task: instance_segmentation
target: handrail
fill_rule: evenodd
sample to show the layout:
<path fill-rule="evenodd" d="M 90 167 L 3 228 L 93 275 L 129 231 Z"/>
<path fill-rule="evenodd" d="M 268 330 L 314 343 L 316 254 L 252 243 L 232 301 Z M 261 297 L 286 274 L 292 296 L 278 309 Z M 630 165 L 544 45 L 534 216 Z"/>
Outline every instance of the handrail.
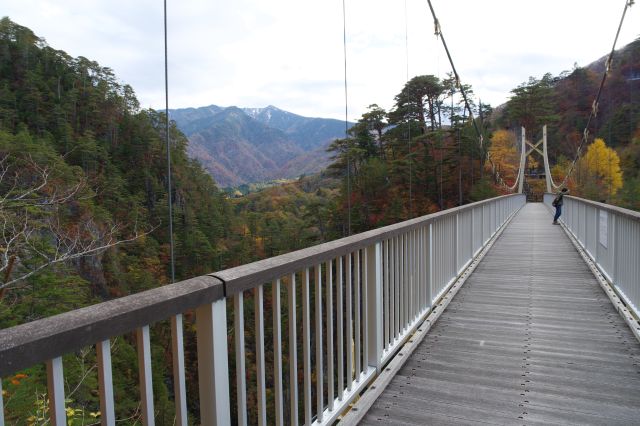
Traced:
<path fill-rule="evenodd" d="M 232 405 L 237 405 L 238 422 L 247 421 L 246 392 L 246 363 L 253 363 L 258 376 L 258 420 L 266 420 L 265 359 L 274 359 L 272 391 L 275 395 L 277 419 L 287 416 L 283 412 L 282 351 L 289 347 L 289 371 L 296 371 L 305 381 L 299 384 L 294 380 L 289 384 L 290 420 L 297 424 L 298 401 L 303 402 L 305 424 L 329 424 L 339 415 L 391 358 L 481 250 L 526 200 L 520 193 L 490 199 L 436 213 L 289 253 L 102 303 L 0 331 L 0 377 L 46 361 L 52 425 L 63 424 L 65 406 L 62 355 L 96 344 L 99 376 L 101 411 L 107 424 L 113 424 L 114 408 L 110 348 L 110 339 L 133 331 L 137 334 L 142 421 L 151 425 L 154 411 L 151 373 L 149 324 L 171 318 L 172 328 L 176 412 L 181 412 L 176 424 L 186 424 L 184 378 L 182 312 L 195 310 L 201 424 L 229 424 Z M 256 338 L 254 356 L 246 357 L 244 335 L 244 292 L 253 291 Z M 228 353 L 236 353 L 235 404 L 230 397 Z M 229 343 L 227 309 L 232 313 L 234 345 Z M 275 354 L 266 358 L 264 342 L 271 335 Z M 270 290 L 273 306 L 265 310 L 263 293 Z M 280 304 L 281 290 L 287 293 L 286 314 Z M 314 386 L 319 397 L 314 406 L 310 400 Z M 302 347 L 302 358 L 298 361 L 295 347 Z M 265 334 L 267 320 L 273 320 L 273 327 Z M 282 333 L 283 323 L 289 324 L 288 333 Z"/>
<path fill-rule="evenodd" d="M 640 319 L 640 245 L 640 212 L 572 196 L 564 196 L 565 202 L 560 220 L 580 247 L 606 279 L 614 290 L 638 319 Z M 555 194 L 545 193 L 544 202 L 550 207 Z"/>
<path fill-rule="evenodd" d="M 587 205 L 591 205 L 599 209 L 605 210 L 628 217 L 628 218 L 636 221 L 640 221 L 640 212 L 632 210 L 617 206 L 595 201 L 582 198 L 574 196 L 565 195 L 564 198 L 568 199 L 572 199 L 580 202 Z M 549 194 L 552 195 L 556 194 Z"/>
<path fill-rule="evenodd" d="M 130 332 L 142 326 L 166 319 L 172 316 L 200 306 L 204 303 L 211 303 L 223 297 L 222 282 L 211 276 L 202 276 L 153 289 L 35 321 L 0 330 L 0 377 L 5 377 L 9 374 L 43 361 L 73 352 L 87 345 Z"/>

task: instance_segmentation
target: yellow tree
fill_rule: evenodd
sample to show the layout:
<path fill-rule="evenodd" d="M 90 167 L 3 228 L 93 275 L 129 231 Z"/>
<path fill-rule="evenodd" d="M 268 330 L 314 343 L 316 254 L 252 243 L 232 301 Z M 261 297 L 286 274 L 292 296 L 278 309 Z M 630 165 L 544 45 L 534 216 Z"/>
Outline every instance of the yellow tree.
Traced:
<path fill-rule="evenodd" d="M 519 154 L 516 148 L 516 139 L 514 134 L 506 130 L 496 130 L 491 137 L 491 145 L 489 149 L 490 154 L 495 166 L 502 176 L 506 176 L 511 180 L 516 178 L 516 173 L 519 166 Z"/>
<path fill-rule="evenodd" d="M 620 159 L 616 151 L 611 148 L 607 147 L 603 139 L 596 138 L 593 143 L 589 146 L 586 153 L 579 161 L 578 167 L 579 175 L 579 180 L 582 190 L 587 197 L 599 200 L 608 199 L 616 194 L 619 189 L 623 186 L 622 172 L 620 166 Z"/>
<path fill-rule="evenodd" d="M 539 169 L 540 165 L 540 163 L 531 155 L 530 154 L 527 158 L 527 165 L 529 170 L 532 171 L 536 171 Z"/>

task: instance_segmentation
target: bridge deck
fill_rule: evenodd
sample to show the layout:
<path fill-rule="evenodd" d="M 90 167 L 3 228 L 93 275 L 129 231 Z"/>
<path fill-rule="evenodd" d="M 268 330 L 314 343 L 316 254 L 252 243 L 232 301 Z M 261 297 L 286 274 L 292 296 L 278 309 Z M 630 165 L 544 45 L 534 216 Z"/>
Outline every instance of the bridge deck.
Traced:
<path fill-rule="evenodd" d="M 427 336 L 368 412 L 361 424 L 423 425 L 428 424 L 640 424 L 640 345 L 613 307 L 584 262 L 560 227 L 551 225 L 551 217 L 543 204 L 527 204 L 514 219 L 465 284 Z"/>

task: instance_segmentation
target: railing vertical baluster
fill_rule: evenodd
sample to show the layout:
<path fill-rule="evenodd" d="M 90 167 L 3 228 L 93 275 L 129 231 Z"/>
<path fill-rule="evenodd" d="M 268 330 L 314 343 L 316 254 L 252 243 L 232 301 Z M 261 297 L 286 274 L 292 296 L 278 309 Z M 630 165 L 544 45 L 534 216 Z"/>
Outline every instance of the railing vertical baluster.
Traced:
<path fill-rule="evenodd" d="M 2 383 L 2 379 L 0 376 L 0 426 L 4 426 L 5 422 L 4 421 L 4 405 L 3 396 Z"/>
<path fill-rule="evenodd" d="M 366 291 L 366 304 L 365 309 L 368 313 L 365 319 L 365 323 L 367 327 L 367 346 L 365 347 L 366 357 L 365 367 L 374 367 L 379 374 L 382 365 L 383 341 L 382 291 L 382 271 L 382 243 L 378 242 L 373 245 L 366 248 L 365 260 L 366 266 L 366 279 L 363 288 L 363 292 Z"/>
<path fill-rule="evenodd" d="M 57 426 L 66 426 L 65 398 L 64 393 L 64 382 L 62 356 L 48 360 L 46 363 L 47 371 L 47 377 L 49 404 L 50 417 L 52 425 Z"/>
<path fill-rule="evenodd" d="M 434 227 L 432 222 L 430 221 L 428 231 L 427 246 L 428 250 L 427 259 L 427 292 L 428 306 L 431 310 L 433 306 L 434 292 L 434 269 L 435 269 L 433 253 L 433 241 Z"/>
<path fill-rule="evenodd" d="M 111 426 L 115 425 L 115 418 L 114 399 L 112 375 L 111 355 L 109 339 L 96 343 L 96 353 L 98 373 L 100 401 L 101 423 L 105 425 Z"/>
<path fill-rule="evenodd" d="M 402 250 L 403 244 L 402 235 L 398 235 L 397 260 L 396 264 L 396 268 L 398 272 L 398 283 L 399 299 L 398 304 L 399 308 L 398 323 L 398 335 L 400 335 L 404 329 L 404 298 L 405 300 L 404 291 L 404 276 L 402 266 L 404 263 L 402 257 Z"/>
<path fill-rule="evenodd" d="M 408 318 L 410 317 L 409 308 L 410 293 L 409 283 L 410 279 L 408 265 L 409 258 L 408 243 L 408 234 L 403 232 L 402 239 L 403 239 L 402 246 L 402 269 L 403 277 L 402 282 L 404 293 L 403 308 L 404 306 L 402 322 L 404 331 L 408 328 Z"/>
<path fill-rule="evenodd" d="M 389 265 L 388 257 L 389 247 L 389 240 L 384 240 L 383 253 L 384 264 L 383 273 L 384 273 L 383 280 L 383 290 L 384 312 L 384 325 L 383 346 L 385 350 L 389 347 L 390 335 L 390 303 L 389 296 L 390 298 Z"/>
<path fill-rule="evenodd" d="M 263 306 L 264 292 L 263 285 L 259 285 L 253 289 L 254 291 L 254 306 L 255 330 L 256 370 L 257 401 L 258 419 L 258 426 L 266 426 L 266 395 L 265 372 L 264 326 L 264 310 Z"/>
<path fill-rule="evenodd" d="M 347 390 L 351 392 L 353 380 L 353 360 L 352 356 L 353 352 L 352 317 L 352 311 L 353 307 L 352 298 L 352 254 L 348 252 L 346 262 L 346 286 L 345 290 L 346 294 L 346 339 L 346 366 Z"/>
<path fill-rule="evenodd" d="M 310 283 L 309 268 L 305 268 L 302 292 L 302 305 L 303 341 L 303 352 L 304 390 L 304 418 L 306 426 L 310 426 L 312 422 L 311 380 L 310 340 Z"/>
<path fill-rule="evenodd" d="M 336 259 L 337 274 L 336 297 L 337 321 L 336 327 L 337 337 L 337 383 L 338 399 L 342 401 L 344 390 L 344 337 L 343 328 L 344 324 L 343 315 L 344 310 L 343 303 L 343 257 L 341 256 Z"/>
<path fill-rule="evenodd" d="M 290 275 L 290 282 L 288 292 L 288 309 L 289 331 L 289 376 L 290 398 L 290 425 L 298 425 L 298 379 L 297 356 L 296 316 L 296 273 Z"/>
<path fill-rule="evenodd" d="M 387 279 L 389 282 L 389 338 L 387 348 L 391 347 L 391 343 L 395 340 L 396 334 L 396 315 L 395 308 L 396 302 L 395 285 L 395 281 L 393 278 L 394 271 L 393 254 L 394 251 L 393 238 L 389 238 L 387 241 Z"/>
<path fill-rule="evenodd" d="M 422 227 L 420 227 L 415 230 L 414 240 L 414 244 L 416 249 L 415 256 L 415 264 L 416 282 L 415 286 L 416 290 L 416 298 L 415 302 L 416 310 L 416 319 L 419 318 L 422 308 L 422 247 L 421 243 L 422 231 Z"/>
<path fill-rule="evenodd" d="M 3 396 L 2 383 L 2 379 L 0 376 L 0 426 L 4 426 L 5 422 L 4 421 L 4 407 Z"/>
<path fill-rule="evenodd" d="M 412 231 L 413 257 L 413 269 L 414 283 L 413 288 L 414 294 L 414 298 L 413 302 L 414 306 L 414 320 L 417 320 L 419 313 L 419 303 L 420 297 L 419 284 L 420 280 L 419 267 L 419 244 L 418 235 L 419 231 L 417 228 Z"/>
<path fill-rule="evenodd" d="M 410 231 L 404 233 L 403 251 L 404 255 L 403 268 L 404 272 L 405 298 L 405 316 L 404 320 L 405 330 L 407 330 L 409 326 L 411 315 L 411 276 L 410 263 L 411 259 L 410 246 Z"/>
<path fill-rule="evenodd" d="M 420 317 L 421 309 L 422 286 L 421 275 L 421 227 L 419 227 L 414 230 L 414 245 L 415 251 L 414 256 L 415 286 L 414 284 L 415 291 L 415 315 L 416 319 Z"/>
<path fill-rule="evenodd" d="M 245 362 L 246 354 L 244 332 L 244 301 L 243 292 L 238 292 L 233 296 L 234 312 L 235 355 L 236 375 L 237 401 L 238 425 L 243 426 L 247 426 L 247 407 L 246 384 L 246 369 Z"/>
<path fill-rule="evenodd" d="M 364 372 L 368 370 L 369 361 L 368 354 L 369 356 L 368 347 L 369 331 L 370 325 L 369 320 L 375 321 L 375 319 L 382 316 L 382 304 L 379 305 L 380 311 L 372 312 L 370 317 L 368 304 L 369 299 L 367 283 L 368 283 L 369 263 L 367 248 L 362 250 L 361 287 L 361 304 L 362 344 L 362 367 L 361 372 Z M 379 331 L 382 332 L 382 326 L 380 326 Z"/>
<path fill-rule="evenodd" d="M 327 398 L 328 408 L 331 412 L 334 408 L 334 365 L 333 322 L 333 276 L 332 261 L 330 260 L 326 262 L 326 315 L 326 323 L 327 367 Z"/>
<path fill-rule="evenodd" d="M 400 271 L 401 271 L 400 264 L 400 237 L 396 236 L 394 239 L 394 248 L 393 252 L 394 262 L 394 272 L 393 270 L 394 277 L 395 319 L 395 337 L 399 338 L 402 328 L 400 321 L 402 314 L 402 289 L 400 281 L 401 276 Z"/>
<path fill-rule="evenodd" d="M 231 424 L 230 415 L 230 401 L 229 392 L 227 330 L 226 300 L 222 299 L 213 303 L 200 306 L 196 310 L 196 327 L 200 413 L 200 420 L 202 425 L 227 425 Z"/>
<path fill-rule="evenodd" d="M 322 271 L 321 264 L 317 264 L 315 267 L 315 278 L 314 282 L 315 286 L 315 329 L 316 369 L 316 401 L 317 417 L 318 421 L 322 422 L 324 408 L 323 397 L 323 370 L 322 319 Z"/>
<path fill-rule="evenodd" d="M 460 234 L 459 229 L 460 223 L 460 214 L 456 214 L 453 229 L 454 233 L 453 244 L 454 261 L 453 276 L 456 277 L 461 269 L 460 264 L 459 253 L 459 249 L 460 241 L 459 243 Z"/>
<path fill-rule="evenodd" d="M 354 320 L 355 360 L 355 364 L 354 379 L 357 383 L 360 379 L 361 369 L 361 298 L 360 292 L 361 286 L 361 272 L 360 265 L 361 261 L 360 259 L 361 253 L 359 249 L 355 253 L 354 276 L 354 294 L 353 298 L 354 304 Z"/>
<path fill-rule="evenodd" d="M 412 324 L 414 319 L 415 313 L 415 280 L 416 280 L 414 268 L 415 263 L 414 262 L 415 249 L 414 245 L 413 236 L 413 230 L 409 230 L 407 234 L 408 265 L 409 289 L 409 313 L 407 321 L 408 326 Z"/>
<path fill-rule="evenodd" d="M 419 286 L 418 284 L 419 294 L 418 298 L 419 302 L 419 313 L 423 312 L 425 306 L 424 301 L 424 285 L 425 281 L 424 276 L 424 227 L 420 226 L 418 233 L 418 241 L 417 239 L 419 249 L 418 251 L 419 279 Z"/>
<path fill-rule="evenodd" d="M 273 339 L 274 361 L 274 382 L 275 424 L 280 426 L 284 424 L 283 405 L 282 363 L 282 344 L 281 321 L 281 300 L 280 295 L 281 281 L 278 279 L 272 283 L 273 323 Z"/>
<path fill-rule="evenodd" d="M 428 224 L 423 227 L 423 260 L 422 258 L 423 266 L 423 301 L 424 309 L 426 310 L 430 309 L 430 281 L 429 276 L 430 272 L 429 253 L 429 245 L 428 245 L 430 230 L 430 225 Z"/>
<path fill-rule="evenodd" d="M 151 361 L 150 336 L 149 325 L 137 329 L 136 334 L 137 342 L 138 362 L 141 400 L 142 420 L 144 425 L 154 425 L 154 412 L 153 393 L 152 380 Z"/>
<path fill-rule="evenodd" d="M 186 391 L 184 353 L 183 324 L 181 313 L 171 317 L 172 345 L 173 370 L 174 386 L 174 394 L 176 413 L 176 424 L 179 426 L 187 426 Z"/>

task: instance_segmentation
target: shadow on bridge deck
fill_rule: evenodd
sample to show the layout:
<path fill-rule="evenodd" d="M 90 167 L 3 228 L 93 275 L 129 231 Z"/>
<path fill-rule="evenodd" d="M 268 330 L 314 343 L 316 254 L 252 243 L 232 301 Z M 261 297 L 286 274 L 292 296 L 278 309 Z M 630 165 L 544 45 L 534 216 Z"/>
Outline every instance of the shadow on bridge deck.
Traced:
<path fill-rule="evenodd" d="M 581 257 L 560 227 L 551 225 L 551 217 L 544 204 L 526 204 L 514 219 L 473 273 L 420 345 L 370 409 L 360 424 L 559 424 L 640 424 L 640 345 L 618 314 Z"/>

